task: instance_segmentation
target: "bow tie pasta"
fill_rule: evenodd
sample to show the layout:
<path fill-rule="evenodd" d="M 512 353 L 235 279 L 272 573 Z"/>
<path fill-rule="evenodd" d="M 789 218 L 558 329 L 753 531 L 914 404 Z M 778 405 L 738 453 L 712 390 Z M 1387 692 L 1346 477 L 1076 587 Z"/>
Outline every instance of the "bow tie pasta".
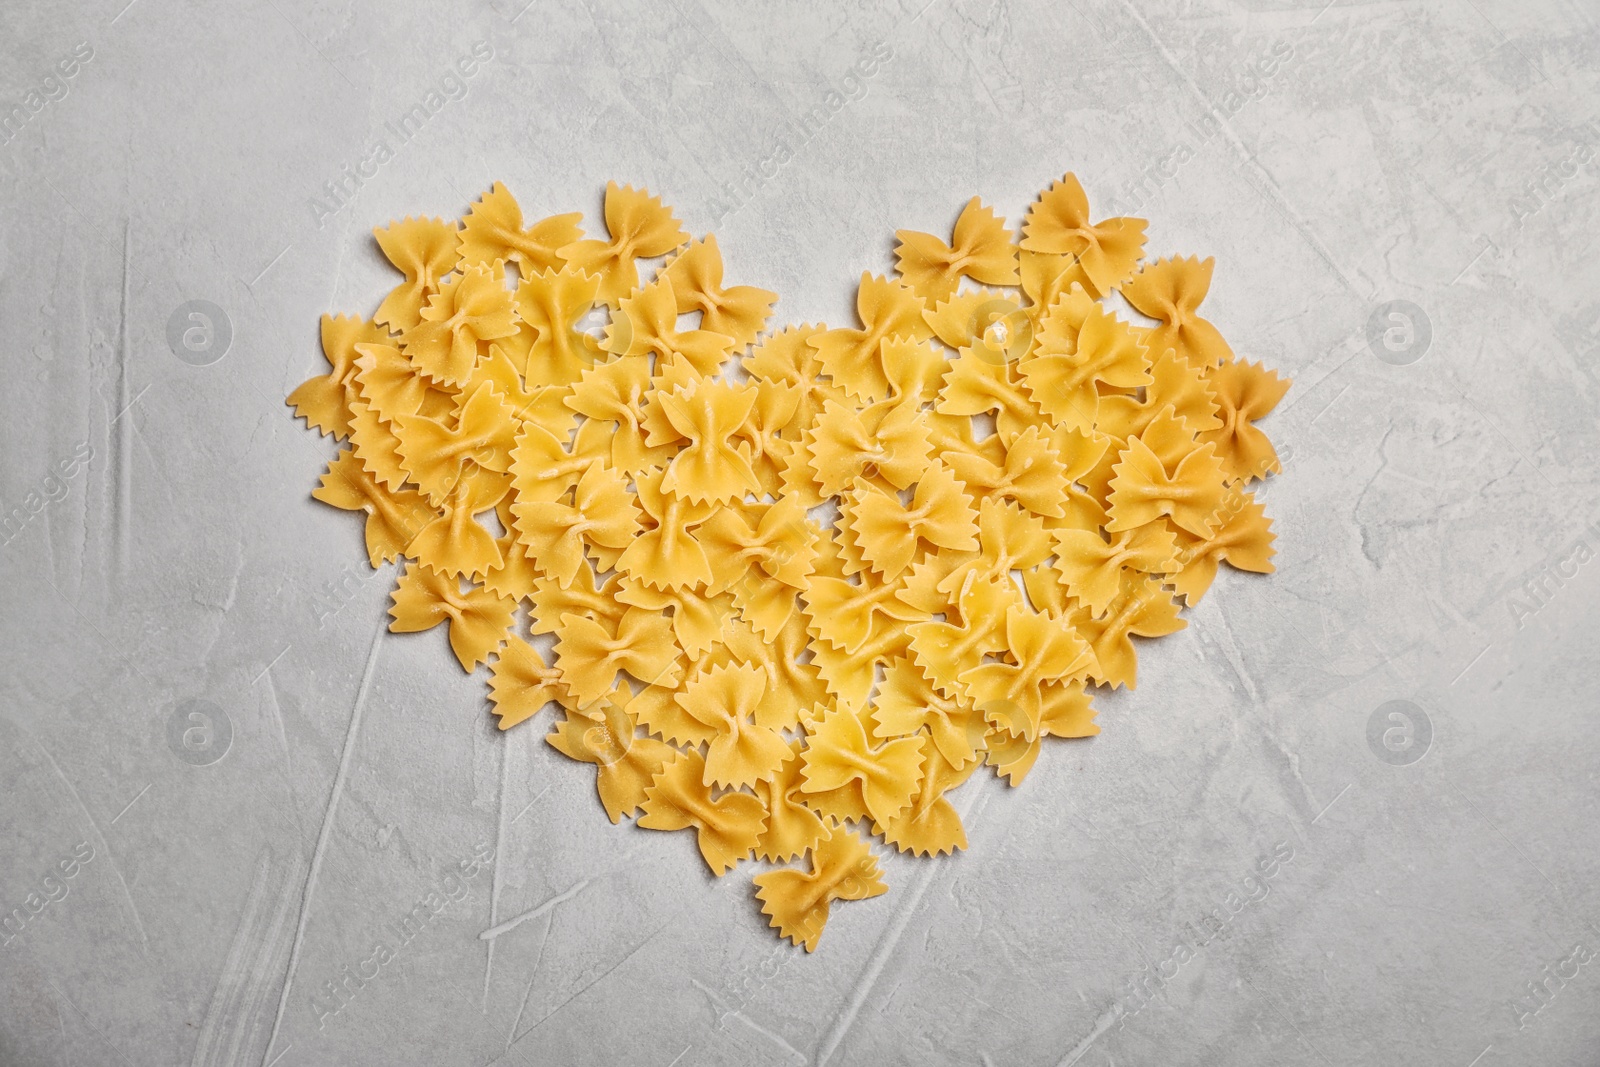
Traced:
<path fill-rule="evenodd" d="M 750 860 L 781 866 L 754 875 L 754 898 L 780 936 L 815 950 L 834 902 L 874 898 L 888 889 L 871 840 L 922 858 L 967 847 L 954 793 L 982 767 L 1019 786 L 1048 741 L 1096 735 L 1092 690 L 1136 686 L 1137 638 L 1172 634 L 1213 583 L 1219 564 L 1270 574 L 1274 533 L 1252 486 L 1281 465 L 1258 421 L 1279 403 L 1290 382 L 1239 358 L 1199 308 L 1213 281 L 1212 259 L 1146 257 L 1144 219 L 1095 219 L 1079 180 L 1068 173 L 1031 204 L 1019 232 L 974 196 L 948 235 L 898 230 L 894 274 L 860 276 L 853 324 L 772 326 L 774 292 L 726 283 L 716 237 L 693 237 L 649 191 L 608 183 L 600 234 L 586 237 L 579 213 L 531 221 L 499 182 L 459 222 L 411 217 L 373 231 L 401 279 L 368 319 L 324 315 L 321 342 L 330 368 L 293 390 L 287 402 L 309 427 L 342 443 L 311 495 L 334 508 L 362 512 L 369 564 L 401 561 L 389 629 L 407 633 L 441 626 L 462 669 L 489 668 L 488 702 L 502 731 L 551 711 L 549 745 L 591 766 L 606 817 L 658 831 L 689 830 L 714 876 Z"/>

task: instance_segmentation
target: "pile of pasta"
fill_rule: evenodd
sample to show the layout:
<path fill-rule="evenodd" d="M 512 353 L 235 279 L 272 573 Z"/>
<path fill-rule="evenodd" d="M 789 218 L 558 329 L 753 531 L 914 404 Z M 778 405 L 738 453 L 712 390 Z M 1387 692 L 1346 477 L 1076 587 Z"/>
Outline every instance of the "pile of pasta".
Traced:
<path fill-rule="evenodd" d="M 411 217 L 374 231 L 382 252 L 404 276 L 370 319 L 324 316 L 321 344 L 331 367 L 288 397 L 308 425 L 344 443 L 312 496 L 337 508 L 363 513 L 371 566 L 403 559 L 390 610 L 394 632 L 447 627 L 449 645 L 466 672 L 488 664 L 488 700 L 502 730 L 552 710 L 551 746 L 593 767 L 606 814 L 651 830 L 691 830 L 713 875 L 753 858 L 784 866 L 754 876 L 755 894 L 778 934 L 813 950 L 834 903 L 887 891 L 870 838 L 916 856 L 951 853 L 968 842 L 951 794 L 983 766 L 1017 786 L 1048 742 L 1097 734 L 1089 688 L 1136 685 L 1135 638 L 1174 633 L 1221 564 L 1270 573 L 1273 533 L 1250 484 L 1280 469 L 1272 444 L 1253 424 L 1280 400 L 1289 382 L 1235 354 L 1198 310 L 1211 282 L 1212 260 L 1144 258 L 1144 219 L 1092 219 L 1081 184 L 1069 173 L 1030 205 L 1019 236 L 975 197 L 962 208 L 950 237 L 899 230 L 894 276 L 861 275 L 854 326 L 770 325 L 775 293 L 725 283 L 716 238 L 694 239 L 647 190 L 608 184 L 601 235 L 585 237 L 579 213 L 528 221 L 508 189 L 497 183 L 460 221 Z"/>

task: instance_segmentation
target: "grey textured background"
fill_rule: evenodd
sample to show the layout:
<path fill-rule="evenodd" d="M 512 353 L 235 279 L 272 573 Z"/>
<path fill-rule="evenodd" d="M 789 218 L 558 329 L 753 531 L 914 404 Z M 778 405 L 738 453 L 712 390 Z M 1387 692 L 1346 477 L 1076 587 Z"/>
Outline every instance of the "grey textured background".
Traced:
<path fill-rule="evenodd" d="M 53 93 L 0 147 L 0 322 L 4 322 L 0 510 L 55 495 L 0 548 L 5 664 L 0 684 L 0 909 L 31 916 L 0 948 L 0 1064 L 62 1064 L 1043 1064 L 1592 1064 L 1600 1062 L 1600 957 L 1571 973 L 1574 948 L 1600 953 L 1596 743 L 1600 271 L 1595 262 L 1598 16 L 1579 0 L 1305 4 L 939 0 L 832 8 L 521 0 L 450 4 L 10 0 L 0 15 L 0 108 Z M 688 836 L 611 828 L 593 795 L 592 772 L 545 747 L 540 724 L 494 733 L 478 679 L 459 674 L 442 635 L 382 635 L 389 569 L 327 616 L 325 586 L 365 572 L 358 521 L 308 499 L 331 445 L 293 419 L 282 397 L 319 366 L 317 315 L 371 312 L 393 280 L 368 231 L 406 213 L 456 215 L 498 178 L 534 213 L 596 208 L 609 177 L 661 192 L 695 233 L 717 230 L 731 279 L 779 291 L 778 321 L 846 321 L 856 275 L 888 268 L 894 227 L 942 230 L 975 192 L 1011 216 L 1067 168 L 1080 174 L 1098 210 L 1121 203 L 1150 219 L 1150 252 L 1217 257 L 1209 314 L 1239 351 L 1296 379 L 1267 428 L 1289 459 L 1266 495 L 1278 535 L 1278 575 L 1225 574 L 1179 635 L 1142 645 L 1139 690 L 1100 701 L 1101 737 L 1050 748 L 1019 790 L 984 777 L 960 793 L 972 849 L 935 862 L 888 856 L 889 895 L 839 907 L 814 956 L 780 947 L 754 904 L 746 871 L 710 880 Z M 498 857 L 336 1014 L 320 1018 L 310 1003 L 480 843 Z M 319 220 L 310 202 L 480 40 L 495 56 L 344 205 Z M 201 298 L 223 309 L 233 340 L 220 362 L 189 366 L 165 340 L 174 309 Z M 1376 358 L 1367 322 L 1388 300 L 1412 300 L 1431 325 L 1431 343 L 1404 366 Z M 211 701 L 233 732 L 222 760 L 192 766 L 168 743 L 169 720 L 189 700 Z M 894 57 L 812 137 L 792 127 L 879 40 Z M 786 138 L 788 155 L 726 219 L 727 190 Z M 1379 721 L 1405 765 L 1380 760 L 1367 724 L 1392 699 L 1428 717 Z M 1225 931 L 1180 963 L 1172 950 L 1216 910 Z M 44 79 L 82 43 L 94 53 L 61 87 Z M 52 874 L 77 845 L 94 852 L 70 880 Z M 93 459 L 61 482 L 48 473 L 78 448 Z M 1263 880 L 1256 864 L 1278 846 L 1294 853 Z M 492 941 L 479 933 L 550 904 Z"/>

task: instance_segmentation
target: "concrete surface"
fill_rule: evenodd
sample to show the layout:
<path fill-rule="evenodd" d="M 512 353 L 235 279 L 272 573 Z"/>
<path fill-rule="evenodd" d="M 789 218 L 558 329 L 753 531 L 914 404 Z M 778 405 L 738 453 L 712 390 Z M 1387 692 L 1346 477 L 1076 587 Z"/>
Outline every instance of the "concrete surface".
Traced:
<path fill-rule="evenodd" d="M 0 146 L 1 510 L 37 503 L 0 550 L 5 665 L 0 683 L 0 910 L 24 909 L 0 948 L 0 1064 L 90 1064 L 855 1064 L 1579 1065 L 1600 1061 L 1600 833 L 1597 828 L 1600 272 L 1595 254 L 1600 35 L 1594 5 L 1559 0 L 1374 3 L 938 1 L 832 6 L 498 0 L 451 4 L 10 0 L 0 14 L 0 110 L 21 104 Z M 390 572 L 365 582 L 358 522 L 307 497 L 332 447 L 292 418 L 282 397 L 318 366 L 317 315 L 371 312 L 392 281 L 368 231 L 403 214 L 457 214 L 498 178 L 533 212 L 597 208 L 607 178 L 646 183 L 722 244 L 730 279 L 778 290 L 780 321 L 845 321 L 858 272 L 888 268 L 895 226 L 941 230 L 974 192 L 1017 219 L 1036 191 L 1072 168 L 1096 203 L 1148 216 L 1151 252 L 1217 257 L 1209 314 L 1240 352 L 1296 379 L 1267 427 L 1289 460 L 1266 496 L 1278 530 L 1278 575 L 1225 575 L 1178 635 L 1144 646 L 1138 692 L 1101 700 L 1101 737 L 1051 750 L 1019 790 L 986 781 L 961 793 L 973 847 L 953 860 L 885 859 L 891 893 L 838 909 L 817 954 L 795 953 L 766 930 L 743 872 L 713 883 L 684 836 L 612 828 L 584 768 L 561 758 L 532 726 L 499 737 L 443 637 L 382 634 Z M 210 301 L 208 334 L 169 345 L 169 323 L 191 301 Z M 450 885 L 458 895 L 402 942 L 394 925 Z M 427 123 L 402 142 L 386 127 L 437 90 Z M 880 41 L 893 57 L 853 90 L 844 75 Z M 799 122 L 833 87 L 849 98 L 814 131 Z M 364 985 L 348 980 L 385 937 L 397 948 Z M 339 205 L 324 191 L 347 167 L 370 175 Z M 478 41 L 493 53 L 469 79 L 446 77 Z M 496 858 L 465 881 L 444 879 L 479 848 Z M 336 1014 L 311 1000 L 341 981 L 349 991 Z"/>

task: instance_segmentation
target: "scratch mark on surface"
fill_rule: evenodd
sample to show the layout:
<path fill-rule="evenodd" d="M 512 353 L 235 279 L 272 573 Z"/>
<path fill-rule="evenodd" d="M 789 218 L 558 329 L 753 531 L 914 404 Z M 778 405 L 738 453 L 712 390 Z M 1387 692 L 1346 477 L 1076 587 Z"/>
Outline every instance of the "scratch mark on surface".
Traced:
<path fill-rule="evenodd" d="M 1246 984 L 1293 1030 L 1299 1037 L 1303 1044 L 1316 1054 L 1318 1058 L 1331 1065 L 1331 1061 L 1324 1055 L 1320 1049 L 1313 1045 L 1293 1020 L 1282 1011 L 1273 999 L 1262 994 L 1248 978 L 1241 975 Z"/>
<path fill-rule="evenodd" d="M 131 441 L 132 419 L 125 423 L 116 424 L 108 434 L 108 442 L 113 454 L 110 468 L 113 490 L 113 555 L 112 584 L 115 591 L 121 590 L 128 571 L 129 545 L 131 526 Z M 131 218 L 124 223 L 122 277 L 120 300 L 117 363 L 117 402 L 120 413 L 130 407 L 129 388 L 130 339 L 128 324 L 131 300 Z"/>
<path fill-rule="evenodd" d="M 1311 820 L 1313 826 L 1337 803 L 1350 788 L 1352 788 L 1354 783 L 1349 783 Z"/>
<path fill-rule="evenodd" d="M 1089 1050 L 1097 1039 L 1104 1034 L 1121 1015 L 1118 1010 L 1119 1004 L 1115 1003 L 1098 1017 L 1092 1030 L 1058 1063 L 1057 1067 L 1070 1067 L 1078 1062 Z"/>
<path fill-rule="evenodd" d="M 947 865 L 927 865 L 872 952 L 844 1009 L 823 1041 L 816 1057 L 816 1067 L 824 1067 L 850 1029 L 909 923 L 932 880 Z M 973 818 L 987 801 L 991 790 L 982 790 L 974 793 L 961 817 L 962 824 L 971 827 Z"/>
<path fill-rule="evenodd" d="M 287 246 L 281 251 L 256 275 L 254 279 L 247 283 L 247 287 L 253 290 L 254 286 L 290 249 L 292 246 Z"/>
<path fill-rule="evenodd" d="M 150 388 L 149 383 L 139 390 L 126 405 L 121 408 L 115 417 L 110 421 L 113 426 L 137 403 Z"/>
<path fill-rule="evenodd" d="M 666 1067 L 675 1067 L 693 1047 L 691 1043 L 675 1057 Z"/>
<path fill-rule="evenodd" d="M 38 739 L 33 739 L 35 744 L 43 754 L 55 773 L 68 788 L 78 806 L 88 820 L 100 845 L 104 848 L 111 863 L 111 868 L 118 880 L 133 916 L 134 924 L 143 945 L 148 946 L 148 938 L 143 928 L 136 904 L 113 853 L 89 810 L 82 800 L 75 787 L 59 766 L 47 748 Z"/>
<path fill-rule="evenodd" d="M 516 1034 L 527 1005 L 534 982 L 539 972 L 553 921 L 553 912 L 547 912 L 545 925 L 533 967 L 516 1017 L 507 1035 L 505 1050 L 509 1050 Z"/>
<path fill-rule="evenodd" d="M 504 855 L 504 840 L 507 824 L 505 816 L 505 798 L 509 775 L 509 746 L 501 744 L 501 775 L 499 788 L 495 853 L 496 858 Z M 491 927 L 498 921 L 498 905 L 501 888 L 503 863 L 498 862 L 494 865 L 491 875 L 491 894 L 489 906 L 489 918 Z M 487 1000 L 490 986 L 495 944 L 491 939 L 487 946 L 482 1001 L 482 1013 L 487 1015 Z"/>
<path fill-rule="evenodd" d="M 515 917 L 480 933 L 479 939 L 489 941 L 498 937 L 530 919 L 549 911 L 557 905 L 575 896 L 590 884 L 590 879 L 584 879 L 562 893 Z"/>
<path fill-rule="evenodd" d="M 149 783 L 115 816 L 110 821 L 109 825 L 114 825 L 149 789 L 153 783 Z"/>
<path fill-rule="evenodd" d="M 339 800 L 347 777 L 366 697 L 370 689 L 387 620 L 380 619 L 356 696 L 339 766 L 325 813 L 302 894 L 297 925 L 273 1027 L 263 1057 L 264 1061 L 275 1043 L 287 1005 L 309 915 L 309 908 L 316 880 L 331 831 Z"/>
<path fill-rule="evenodd" d="M 1448 684 L 1452 686 L 1462 678 L 1487 652 L 1492 647 L 1493 643 L 1491 642 L 1484 647 L 1471 661 L 1467 663 L 1454 679 Z"/>
<path fill-rule="evenodd" d="M 1324 415 L 1337 401 L 1341 397 L 1349 390 L 1350 386 L 1348 382 L 1307 424 L 1308 428 Z"/>
<path fill-rule="evenodd" d="M 746 1015 L 742 1010 L 735 1010 L 729 1014 L 734 1018 L 738 1019 L 753 1030 L 774 1042 L 799 1060 L 803 1064 L 807 1062 L 805 1055 L 786 1041 L 781 1035 L 757 1023 Z"/>
<path fill-rule="evenodd" d="M 252 686 L 270 671 L 273 666 L 287 654 L 292 646 L 286 645 L 262 670 L 250 683 Z"/>
<path fill-rule="evenodd" d="M 238 1064 L 242 1044 L 256 1029 L 253 1023 L 257 1015 L 269 967 L 286 920 L 290 893 L 278 893 L 271 850 L 264 847 L 258 856 L 243 911 L 209 1003 L 191 1062 L 191 1067 Z M 271 907 L 271 896 L 278 895 L 276 907 Z"/>
<path fill-rule="evenodd" d="M 44 978 L 61 1000 L 71 1007 L 85 1026 L 116 1053 L 118 1057 L 126 1063 L 131 1063 L 121 1049 L 112 1042 L 64 992 L 47 973 Z"/>
<path fill-rule="evenodd" d="M 510 822 L 513 825 L 534 806 L 533 805 L 547 793 L 550 787 L 549 784 L 536 795 Z"/>
<path fill-rule="evenodd" d="M 615 964 L 592 981 L 583 986 L 520 1035 L 512 1040 L 513 1045 L 538 1029 L 542 1024 L 584 993 L 602 981 L 630 960 L 647 945 L 664 929 L 679 917 L 676 912 L 654 930 L 637 946 Z"/>

